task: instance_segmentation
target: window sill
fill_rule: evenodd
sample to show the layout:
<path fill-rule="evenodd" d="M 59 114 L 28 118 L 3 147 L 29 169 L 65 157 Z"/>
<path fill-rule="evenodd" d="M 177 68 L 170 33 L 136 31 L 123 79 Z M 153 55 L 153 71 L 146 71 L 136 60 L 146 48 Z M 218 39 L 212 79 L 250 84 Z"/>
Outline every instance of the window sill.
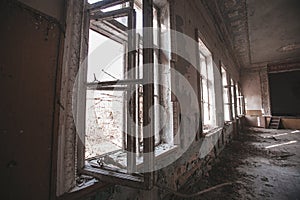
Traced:
<path fill-rule="evenodd" d="M 91 167 L 100 168 L 104 170 L 114 171 L 117 172 L 126 174 L 127 172 L 126 167 L 127 169 L 127 152 L 122 150 L 117 150 L 112 152 L 99 156 L 93 158 L 87 159 L 86 164 L 86 166 Z M 177 145 L 162 144 L 155 146 L 155 161 L 162 159 L 169 155 L 177 149 Z M 142 171 L 143 163 L 143 157 L 141 157 L 143 156 L 137 157 L 136 162 L 137 171 Z"/>
<path fill-rule="evenodd" d="M 222 127 L 214 127 L 212 128 L 207 130 L 203 130 L 203 135 L 205 136 L 215 132 L 219 130 L 220 129 L 222 129 Z"/>
<path fill-rule="evenodd" d="M 61 196 L 57 197 L 57 200 L 68 200 L 85 199 L 94 195 L 101 190 L 103 190 L 112 186 L 114 186 L 111 184 L 97 181 L 94 179 L 96 181 L 91 181 L 87 183 L 80 187 L 78 186 L 74 187 L 70 192 L 66 193 Z"/>
<path fill-rule="evenodd" d="M 114 184 L 121 185 L 125 185 L 131 187 L 142 189 L 146 189 L 148 188 L 144 183 L 144 173 L 127 173 L 126 166 L 124 160 L 122 160 L 123 164 L 118 163 L 120 167 L 110 165 L 98 163 L 96 158 L 87 162 L 85 167 L 79 173 L 94 177 L 102 181 Z M 154 161 L 156 167 L 160 162 L 163 163 L 165 159 L 169 159 L 170 156 L 177 153 L 178 146 L 174 145 L 162 144 L 155 147 L 155 157 Z M 144 166 L 143 159 L 137 159 L 137 166 L 136 164 L 137 171 L 143 171 Z M 116 158 L 117 153 L 121 153 L 126 155 L 126 152 L 117 151 L 113 153 Z M 153 171 L 157 170 L 155 167 Z"/>
<path fill-rule="evenodd" d="M 203 136 L 207 137 L 210 137 L 216 133 L 222 130 L 223 127 L 218 127 L 214 128 L 204 133 L 206 134 Z"/>

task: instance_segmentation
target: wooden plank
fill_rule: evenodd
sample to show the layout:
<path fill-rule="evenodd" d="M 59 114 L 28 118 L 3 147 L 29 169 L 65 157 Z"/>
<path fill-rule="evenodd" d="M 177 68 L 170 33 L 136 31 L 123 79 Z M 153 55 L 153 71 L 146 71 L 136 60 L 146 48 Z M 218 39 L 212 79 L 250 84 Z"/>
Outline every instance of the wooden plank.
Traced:
<path fill-rule="evenodd" d="M 115 5 L 123 4 L 129 1 L 130 0 L 103 0 L 98 2 L 97 2 L 93 4 L 90 4 L 88 7 L 89 10 L 92 11 L 98 9 L 104 9 L 110 7 L 117 6 Z"/>
<path fill-rule="evenodd" d="M 117 18 L 122 17 L 128 16 L 132 10 L 131 8 L 125 7 L 127 8 L 123 8 L 116 10 L 105 12 L 98 12 L 94 13 L 91 15 L 90 16 L 91 19 L 100 20 L 104 20 Z"/>

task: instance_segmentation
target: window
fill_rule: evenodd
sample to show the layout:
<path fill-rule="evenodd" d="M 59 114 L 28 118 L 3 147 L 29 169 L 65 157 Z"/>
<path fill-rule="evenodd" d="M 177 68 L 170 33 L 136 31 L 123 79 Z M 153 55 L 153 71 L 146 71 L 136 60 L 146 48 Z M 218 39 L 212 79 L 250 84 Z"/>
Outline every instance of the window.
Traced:
<path fill-rule="evenodd" d="M 222 74 L 223 91 L 224 108 L 224 121 L 230 121 L 231 119 L 231 105 L 229 89 L 228 84 L 228 79 L 227 74 L 224 68 L 222 67 L 221 66 Z"/>
<path fill-rule="evenodd" d="M 155 50 L 143 49 L 145 34 L 150 34 L 142 31 L 143 11 L 141 0 L 135 0 L 133 4 L 126 1 L 100 1 L 90 5 L 91 16 L 89 38 L 89 55 L 87 74 L 85 144 L 85 152 L 86 164 L 82 173 L 100 178 L 105 181 L 125 180 L 130 185 L 149 187 L 153 162 L 157 162 L 158 158 L 162 159 L 176 148 L 173 132 L 173 113 L 171 107 L 171 93 L 158 85 L 171 83 L 169 76 L 164 75 L 167 69 L 158 67 L 163 61 L 165 65 L 170 66 L 169 59 L 162 61 L 161 57 L 170 59 L 170 55 L 162 55 L 166 52 Z M 166 37 L 166 32 L 170 29 L 168 3 L 161 7 L 153 5 L 153 20 L 148 24 L 154 28 L 153 37 L 153 48 L 158 50 L 161 45 L 168 46 L 170 38 Z M 143 66 L 151 62 L 151 53 L 153 57 L 153 69 Z M 160 106 L 164 107 L 167 113 L 161 113 Z M 153 80 L 152 84 L 142 85 L 149 80 Z M 153 106 L 153 114 L 148 110 Z M 134 31 L 126 32 L 127 28 Z M 114 179 L 107 177 L 114 175 Z M 149 133 L 154 133 L 152 137 Z"/>
<path fill-rule="evenodd" d="M 202 122 L 203 132 L 206 132 L 214 128 L 215 128 L 215 117 L 214 94 L 214 89 L 213 70 L 212 57 L 210 52 L 200 38 L 199 41 L 199 46 L 200 74 L 201 94 L 202 116 Z"/>
<path fill-rule="evenodd" d="M 238 116 L 243 115 L 243 97 L 238 83 L 235 85 L 236 89 L 237 103 L 236 107 Z"/>
<path fill-rule="evenodd" d="M 230 79 L 231 96 L 231 106 L 233 119 L 235 119 L 237 115 L 236 106 L 236 90 L 235 83 L 233 79 Z"/>

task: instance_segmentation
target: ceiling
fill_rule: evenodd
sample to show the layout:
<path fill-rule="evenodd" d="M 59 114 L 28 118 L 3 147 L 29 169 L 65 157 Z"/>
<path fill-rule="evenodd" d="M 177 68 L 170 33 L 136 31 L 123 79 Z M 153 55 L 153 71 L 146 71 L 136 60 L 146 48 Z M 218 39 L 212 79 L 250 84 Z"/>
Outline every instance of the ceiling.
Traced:
<path fill-rule="evenodd" d="M 238 58 L 241 67 L 250 67 L 263 65 L 271 63 L 283 62 L 287 62 L 296 60 L 300 60 L 300 0 L 217 0 L 231 39 L 234 51 Z"/>

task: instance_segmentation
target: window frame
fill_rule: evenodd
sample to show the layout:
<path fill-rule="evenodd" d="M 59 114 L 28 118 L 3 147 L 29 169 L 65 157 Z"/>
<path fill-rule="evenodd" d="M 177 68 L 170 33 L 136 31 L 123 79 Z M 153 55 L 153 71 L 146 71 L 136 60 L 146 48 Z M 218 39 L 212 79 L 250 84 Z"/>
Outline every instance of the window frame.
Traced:
<path fill-rule="evenodd" d="M 231 101 L 230 88 L 228 83 L 228 79 L 230 78 L 224 66 L 221 66 L 222 76 L 223 94 L 224 112 L 224 121 L 226 122 L 230 122 L 232 119 L 232 108 Z M 226 111 L 228 108 L 228 114 Z"/>
<path fill-rule="evenodd" d="M 85 165 L 83 168 L 78 168 L 78 173 L 87 175 L 92 176 L 106 182 L 124 185 L 133 187 L 137 188 L 148 189 L 152 187 L 154 182 L 154 172 L 150 171 L 150 172 L 143 173 L 143 177 L 138 174 L 123 174 L 119 172 L 108 171 L 101 169 L 93 169 Z M 152 152 L 149 154 L 154 154 L 154 152 L 156 145 L 154 142 L 154 136 L 149 139 L 143 139 L 144 143 L 144 152 Z M 158 53 L 152 49 L 146 49 L 142 51 L 144 64 L 154 59 L 150 56 Z M 147 94 L 143 94 L 143 99 L 149 99 L 154 98 L 151 90 L 151 86 L 143 86 L 144 90 L 151 91 Z M 149 155 L 148 158 L 144 155 L 144 163 L 148 163 L 153 167 L 153 162 L 155 158 L 155 155 Z M 153 24 L 152 18 L 151 20 L 147 19 L 145 23 L 151 27 Z M 145 102 L 147 107 L 149 107 L 154 104 L 148 100 L 149 103 Z M 144 8 L 151 6 L 148 1 L 143 1 L 148 4 L 143 6 Z M 145 74 L 152 74 L 153 72 L 143 72 L 145 76 Z M 158 9 L 158 7 L 153 4 L 152 8 Z M 108 32 L 104 32 L 108 36 L 112 36 Z M 143 77 L 148 79 L 153 79 L 153 77 Z M 144 164 L 144 167 L 150 167 L 146 164 Z M 170 5 L 167 5 L 169 8 L 170 10 Z M 158 18 L 160 16 L 158 11 Z M 160 37 L 158 41 L 160 44 Z M 119 24 L 116 21 L 115 24 Z M 159 60 L 159 55 L 157 55 L 157 56 Z M 151 40 L 147 42 L 152 42 Z M 172 149 L 169 151 L 172 152 Z M 129 0 L 129 2 L 133 2 Z M 118 41 L 120 41 L 118 37 Z M 145 114 L 148 115 L 148 113 Z M 102 2 L 97 2 L 100 3 Z M 131 44 L 134 45 L 136 44 Z M 168 153 L 170 152 L 165 152 Z"/>
<path fill-rule="evenodd" d="M 232 115 L 232 119 L 234 120 L 238 117 L 237 112 L 237 102 L 236 87 L 235 81 L 231 78 L 230 80 L 231 96 L 231 100 L 232 98 L 231 103 Z"/>
<path fill-rule="evenodd" d="M 202 135 L 207 133 L 215 128 L 216 128 L 216 124 L 205 124 L 205 116 L 204 118 L 205 112 L 205 107 L 207 108 L 208 114 L 208 119 L 213 123 L 217 122 L 215 118 L 217 114 L 213 112 L 215 107 L 215 103 L 213 100 L 212 96 L 214 93 L 214 80 L 213 61 L 212 54 L 203 41 L 199 36 L 200 35 L 201 35 L 197 29 L 196 30 L 196 36 L 197 44 L 198 44 L 196 49 L 197 55 L 197 63 L 199 66 L 199 73 L 198 82 L 200 94 L 199 95 L 200 100 L 201 116 L 201 123 L 200 127 L 201 129 Z M 203 74 L 202 69 L 203 64 L 203 60 L 204 58 L 205 68 L 205 74 Z M 204 92 L 206 91 L 207 95 L 207 99 L 203 99 L 205 98 Z M 205 129 L 205 126 L 210 127 L 209 129 Z M 205 82 L 205 87 L 203 83 L 203 82 Z"/>

